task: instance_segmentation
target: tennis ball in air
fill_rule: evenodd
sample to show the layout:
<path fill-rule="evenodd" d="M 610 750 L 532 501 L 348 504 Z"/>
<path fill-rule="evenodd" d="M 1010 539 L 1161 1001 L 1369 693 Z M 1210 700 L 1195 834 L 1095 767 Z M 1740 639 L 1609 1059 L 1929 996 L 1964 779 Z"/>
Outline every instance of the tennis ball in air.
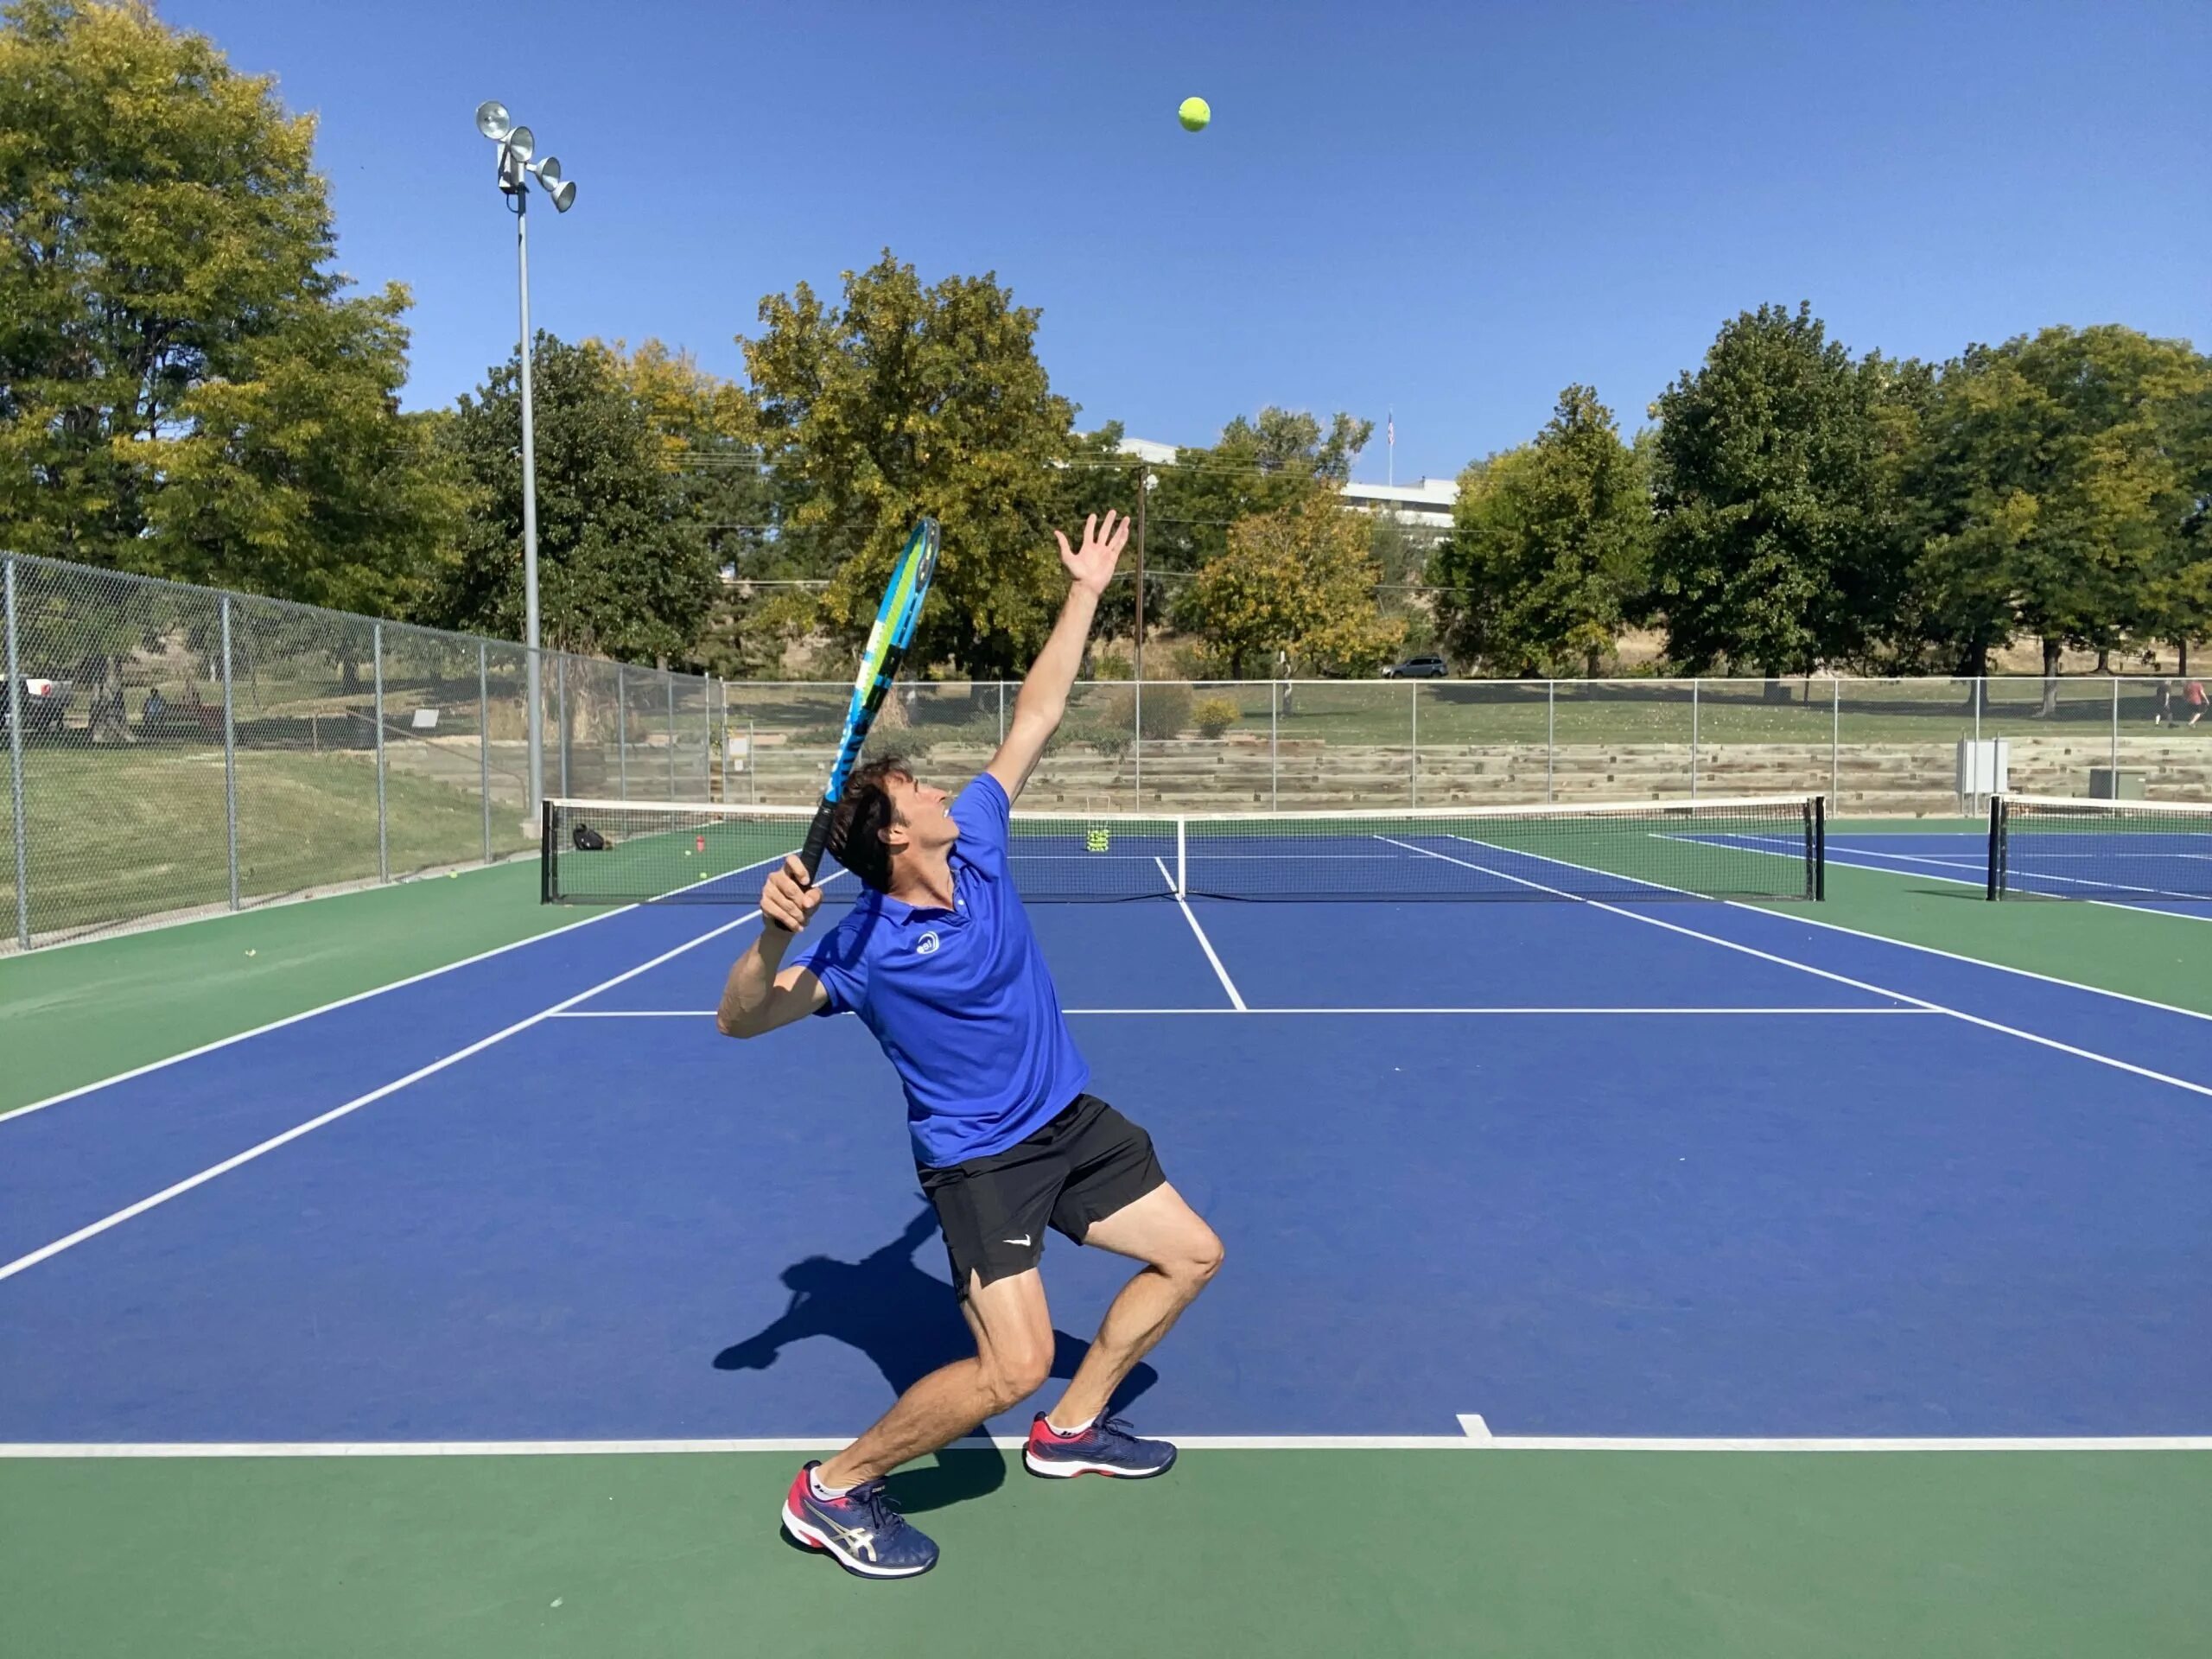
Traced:
<path fill-rule="evenodd" d="M 1209 104 L 1204 99 L 1195 96 L 1185 99 L 1179 107 L 1178 118 L 1185 130 L 1194 132 L 1203 130 L 1210 122 L 1211 113 Z"/>

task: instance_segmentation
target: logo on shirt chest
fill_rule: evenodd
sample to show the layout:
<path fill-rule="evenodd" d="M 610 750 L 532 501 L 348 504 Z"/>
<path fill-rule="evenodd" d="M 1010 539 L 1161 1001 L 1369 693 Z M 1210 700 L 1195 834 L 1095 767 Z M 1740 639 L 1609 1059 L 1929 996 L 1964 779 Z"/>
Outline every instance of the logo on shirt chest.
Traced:
<path fill-rule="evenodd" d="M 924 932 L 918 940 L 915 946 L 915 954 L 921 956 L 928 956 L 936 952 L 940 947 L 941 940 L 938 933 L 933 930 Z"/>

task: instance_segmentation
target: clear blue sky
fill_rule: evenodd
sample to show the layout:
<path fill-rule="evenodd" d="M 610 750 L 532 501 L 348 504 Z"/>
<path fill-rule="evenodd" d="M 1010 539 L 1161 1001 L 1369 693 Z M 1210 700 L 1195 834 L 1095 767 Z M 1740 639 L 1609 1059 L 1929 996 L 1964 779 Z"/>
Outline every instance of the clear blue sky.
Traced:
<path fill-rule="evenodd" d="M 286 104 L 320 115 L 319 163 L 333 182 L 344 268 L 365 285 L 400 278 L 414 291 L 412 407 L 450 402 L 512 347 L 513 240 L 471 111 L 486 97 L 503 99 L 581 184 L 575 212 L 532 217 L 534 321 L 563 337 L 661 338 L 733 376 L 760 297 L 805 278 L 824 291 L 887 245 L 929 278 L 991 269 L 1042 316 L 1040 356 L 1087 426 L 1119 417 L 1133 435 L 1194 444 L 1266 402 L 1375 418 L 1361 477 L 1383 476 L 1382 415 L 1395 406 L 1398 479 L 1443 474 L 1532 435 L 1566 383 L 1591 382 L 1628 427 L 1738 309 L 1806 298 L 1851 348 L 1934 357 L 2049 324 L 2120 321 L 2157 334 L 2212 340 L 2212 3 L 1754 4 L 1185 4 L 691 3 L 162 0 L 168 21 L 211 34 L 240 69 L 276 73 Z M 1211 130 L 1183 133 L 1173 110 L 1194 92 L 1214 105 Z"/>

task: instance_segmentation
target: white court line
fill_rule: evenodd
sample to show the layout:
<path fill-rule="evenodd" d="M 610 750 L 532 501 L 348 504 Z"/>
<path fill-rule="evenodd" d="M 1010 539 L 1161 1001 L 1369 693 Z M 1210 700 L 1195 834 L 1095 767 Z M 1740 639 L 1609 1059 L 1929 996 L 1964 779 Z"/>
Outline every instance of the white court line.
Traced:
<path fill-rule="evenodd" d="M 1480 1414 L 1462 1414 L 1459 1435 L 1185 1435 L 1163 1434 L 1183 1450 L 1340 1451 L 1344 1450 L 1811 1452 L 2212 1452 L 2212 1436 L 1922 1437 L 1637 1437 L 1493 1435 Z M 0 1443 L 0 1460 L 416 1458 L 797 1453 L 835 1448 L 845 1442 L 826 1436 L 674 1440 L 72 1443 L 56 1442 Z M 970 1436 L 950 1442 L 950 1450 L 1017 1450 L 1026 1444 L 1026 1435 Z"/>
<path fill-rule="evenodd" d="M 1573 893 L 1536 881 L 1403 842 L 1393 842 L 1417 851 L 1643 924 L 1693 938 L 1868 993 L 1916 1005 L 1975 1026 L 2212 1099 L 2212 1087 L 1952 1007 L 1928 999 L 1880 986 L 1713 934 Z M 1567 861 L 1538 855 L 1516 855 L 1544 858 L 1546 861 L 1578 868 Z M 1463 836 L 1459 838 L 1493 851 L 1508 852 Z"/>
<path fill-rule="evenodd" d="M 579 919 L 414 975 L 364 990 L 0 1113 L 0 1128 L 9 1122 L 261 1035 L 542 942 L 645 906 L 626 904 L 601 910 Z M 690 884 L 693 887 L 774 861 L 767 859 Z"/>
<path fill-rule="evenodd" d="M 1493 1006 L 1192 1007 L 1074 1007 L 1060 1011 L 1066 1016 L 1274 1014 L 1279 1015 L 1513 1015 L 1808 1016 L 1923 1016 L 1938 1011 L 1920 1006 L 1846 1006 L 1836 1005 L 1709 1007 L 1497 1005 Z M 718 1010 L 594 1010 L 578 1009 L 548 1016 L 563 1020 L 683 1019 L 713 1018 Z"/>
<path fill-rule="evenodd" d="M 477 1054 L 578 1004 L 759 918 L 756 909 L 416 1070 L 277 1135 L 0 1267 L 2 1281 L 357 1110 Z M 840 871 L 823 880 L 835 880 L 845 872 Z"/>
<path fill-rule="evenodd" d="M 1828 845 L 1826 860 L 1831 868 L 1846 868 L 1886 874 L 1915 874 L 1986 891 L 1987 878 L 1986 855 L 1980 868 L 1969 861 L 1885 851 L 1859 845 Z M 2028 878 L 2144 895 L 2145 899 L 2193 903 L 2202 899 L 2205 895 L 2029 870 Z M 2212 914 L 2152 908 L 2149 904 L 2092 897 L 2079 894 L 2077 902 L 2138 914 L 2152 914 L 2197 922 L 2212 922 Z M 1859 862 L 1847 855 L 1957 870 L 1967 874 L 1955 876 L 1940 875 L 1930 871 L 1892 869 L 1883 864 Z M 1762 838 L 1745 837 L 1739 842 L 1716 843 L 1766 854 L 1770 849 L 1743 843 Z M 2024 887 L 2017 891 L 2029 897 L 2065 897 Z M 1676 836 L 1671 839 L 1692 840 L 1695 837 Z"/>
<path fill-rule="evenodd" d="M 1238 1013 L 1249 1012 L 1247 1006 L 1185 897 L 1175 890 L 1175 879 L 1162 860 L 1154 858 L 1155 862 L 1223 987 Z"/>
<path fill-rule="evenodd" d="M 2212 1452 L 2212 1436 L 2065 1437 L 1605 1437 L 1493 1435 L 1481 1414 L 1462 1413 L 1459 1419 L 1471 1443 L 1482 1449 L 1549 1451 L 1799 1452 Z"/>

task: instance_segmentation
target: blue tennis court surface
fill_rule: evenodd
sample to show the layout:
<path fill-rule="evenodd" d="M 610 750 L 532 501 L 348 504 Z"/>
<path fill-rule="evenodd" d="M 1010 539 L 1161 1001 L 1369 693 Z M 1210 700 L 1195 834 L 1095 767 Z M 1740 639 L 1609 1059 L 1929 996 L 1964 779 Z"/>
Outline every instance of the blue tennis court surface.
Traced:
<path fill-rule="evenodd" d="M 1241 903 L 1198 900 L 1033 910 L 1098 1090 L 1153 1129 L 1170 1174 L 1229 1243 L 1224 1274 L 1131 1385 L 1141 1421 L 1166 1433 L 1332 1437 L 1451 1434 L 1472 1413 L 1499 1434 L 1579 1436 L 2168 1436 L 2212 1433 L 2212 1019 L 1828 928 L 1811 906 Z M 757 925 L 733 912 L 647 906 L 0 1122 L 0 1442 L 830 1439 L 852 1433 L 966 1339 L 909 1163 L 896 1079 L 855 1020 L 817 1020 L 748 1045 L 719 1038 L 709 1016 L 730 960 Z M 1046 1258 L 1065 1372 L 1127 1266 L 1055 1239 Z M 1885 850 L 1936 857 L 1957 837 L 1883 837 Z"/>
<path fill-rule="evenodd" d="M 2133 831 L 2112 836 L 2069 835 L 2062 846 L 2039 845 L 2013 868 L 2012 884 L 2016 893 L 2109 904 L 2212 920 L 2212 837 L 2190 834 L 2159 835 Z M 1985 833 L 1831 834 L 1827 839 L 1827 861 L 1985 890 L 1988 868 L 1988 838 Z"/>

